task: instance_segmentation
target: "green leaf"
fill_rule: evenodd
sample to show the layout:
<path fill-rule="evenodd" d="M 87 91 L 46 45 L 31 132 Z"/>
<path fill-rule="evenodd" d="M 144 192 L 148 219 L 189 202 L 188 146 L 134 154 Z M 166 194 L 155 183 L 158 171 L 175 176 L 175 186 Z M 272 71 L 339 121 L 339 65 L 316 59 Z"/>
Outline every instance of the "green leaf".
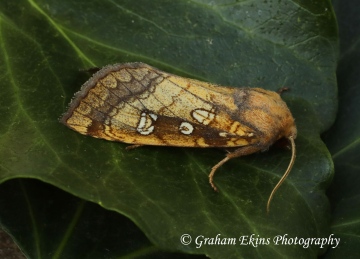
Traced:
<path fill-rule="evenodd" d="M 28 258 L 112 258 L 116 255 L 137 258 L 141 256 L 159 258 L 159 256 L 177 258 L 175 253 L 164 253 L 150 243 L 143 233 L 129 219 L 114 212 L 106 210 L 95 204 L 84 201 L 48 185 L 35 180 L 25 179 L 27 180 L 11 180 L 1 185 L 0 192 L 1 198 L 11 193 L 11 202 L 7 202 L 2 199 L 0 203 L 2 220 L 8 222 L 7 227 L 22 246 L 23 250 Z M 185 258 L 182 253 L 180 258 Z"/>
<path fill-rule="evenodd" d="M 337 237 L 341 238 L 341 243 L 337 249 L 330 249 L 325 256 L 328 258 L 340 258 L 353 257 L 360 246 L 360 226 L 359 222 L 360 210 L 360 202 L 359 175 L 360 163 L 359 159 L 360 145 L 359 137 L 360 128 L 359 113 L 360 91 L 360 81 L 358 72 L 360 69 L 360 51 L 359 40 L 360 36 L 359 21 L 359 15 L 360 7 L 357 1 L 352 1 L 345 3 L 341 1 L 333 1 L 339 21 L 339 28 L 341 44 L 341 49 L 337 75 L 338 75 L 339 93 L 339 109 L 337 118 L 333 127 L 326 133 L 324 138 L 331 152 L 335 167 L 335 176 L 332 184 L 328 191 L 332 207 L 332 217 L 331 230 Z"/>
<path fill-rule="evenodd" d="M 307 2 L 280 1 L 275 3 L 264 1 L 241 2 L 225 1 L 65 1 L 18 0 L 0 3 L 0 56 L 4 65 L 0 67 L 1 82 L 0 161 L 0 182 L 15 178 L 34 178 L 55 186 L 86 201 L 91 201 L 127 217 L 136 224 L 156 247 L 166 250 L 205 255 L 215 258 L 249 257 L 260 256 L 313 257 L 324 252 L 326 247 L 311 245 L 307 250 L 301 245 L 274 244 L 274 237 L 287 234 L 289 238 L 329 237 L 329 207 L 324 191 L 332 177 L 333 165 L 328 151 L 319 136 L 335 120 L 336 102 L 335 70 L 337 55 L 337 33 L 334 15 L 329 1 Z M 192 149 L 165 147 L 143 147 L 130 151 L 125 150 L 126 145 L 83 136 L 64 127 L 58 121 L 71 98 L 88 76 L 78 70 L 113 63 L 142 61 L 166 71 L 223 85 L 260 87 L 273 90 L 286 86 L 292 90 L 283 94 L 296 120 L 299 134 L 296 141 L 298 156 L 293 170 L 274 198 L 269 216 L 265 211 L 266 201 L 272 189 L 286 169 L 290 159 L 290 151 L 273 148 L 263 153 L 232 160 L 218 170 L 214 180 L 221 192 L 215 194 L 209 185 L 207 176 L 212 166 L 224 157 L 224 151 L 213 149 Z M 75 257 L 87 257 L 72 250 L 80 242 L 78 236 L 66 236 L 62 233 L 49 235 L 47 230 L 36 232 L 40 224 L 56 224 L 44 218 L 33 220 L 31 212 L 23 215 L 36 239 L 20 239 L 26 229 L 15 231 L 10 217 L 0 212 L 1 223 L 15 238 L 27 255 L 38 258 L 53 254 L 67 258 L 73 252 Z M 18 202 L 8 187 L 1 196 L 2 208 L 7 208 L 9 202 L 16 202 L 21 212 L 28 210 L 41 217 L 41 203 L 27 193 L 17 194 L 30 201 L 24 204 Z M 236 245 L 223 245 L 199 244 L 203 237 L 214 238 L 218 235 L 223 238 L 236 238 Z M 76 212 L 77 200 L 58 205 L 59 215 L 71 205 Z M 259 244 L 240 245 L 241 241 L 254 234 Z M 188 245 L 181 244 L 180 237 L 184 234 L 190 234 L 193 241 Z M 105 256 L 116 257 L 127 253 L 115 249 Z M 77 221 L 86 220 L 86 215 L 80 209 Z M 86 256 L 104 251 L 104 247 L 97 247 Z M 64 228 L 73 228 L 70 221 Z M 97 236 L 105 233 L 99 228 Z"/>

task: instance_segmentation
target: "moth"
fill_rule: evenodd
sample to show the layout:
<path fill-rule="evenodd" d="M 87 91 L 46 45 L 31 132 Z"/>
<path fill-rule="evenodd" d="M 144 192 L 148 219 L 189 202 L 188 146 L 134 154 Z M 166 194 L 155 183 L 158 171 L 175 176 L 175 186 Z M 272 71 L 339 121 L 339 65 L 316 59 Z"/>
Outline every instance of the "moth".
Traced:
<path fill-rule="evenodd" d="M 290 172 L 295 160 L 295 141 L 297 134 L 297 129 L 292 115 L 286 104 L 277 92 L 270 91 L 259 88 L 231 88 L 182 77 L 161 71 L 144 63 L 125 63 L 106 66 L 95 73 L 74 96 L 67 111 L 60 120 L 66 126 L 82 134 L 112 141 L 117 141 L 135 145 L 145 145 L 209 148 L 217 147 L 236 148 L 234 151 L 227 153 L 224 159 L 212 167 L 209 177 L 209 182 L 213 189 L 217 190 L 213 180 L 216 170 L 228 160 L 261 151 L 266 151 L 273 143 L 282 138 L 287 138 L 291 145 L 292 155 L 288 168 L 270 194 L 267 204 L 267 211 L 269 211 L 271 201 L 275 193 Z"/>

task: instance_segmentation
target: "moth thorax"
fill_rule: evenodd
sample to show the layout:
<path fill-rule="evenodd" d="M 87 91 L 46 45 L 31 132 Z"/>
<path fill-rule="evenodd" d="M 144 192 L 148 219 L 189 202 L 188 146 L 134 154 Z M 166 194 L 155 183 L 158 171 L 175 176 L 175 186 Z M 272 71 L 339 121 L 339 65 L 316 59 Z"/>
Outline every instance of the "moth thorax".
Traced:
<path fill-rule="evenodd" d="M 246 94 L 248 94 L 244 98 L 246 101 L 244 106 L 240 108 L 241 112 L 245 119 L 251 123 L 255 129 L 262 133 L 264 137 L 263 142 L 274 141 L 283 137 L 293 136 L 295 139 L 297 132 L 294 120 L 286 104 L 276 92 L 269 91 L 257 88 L 252 89 L 247 89 Z"/>

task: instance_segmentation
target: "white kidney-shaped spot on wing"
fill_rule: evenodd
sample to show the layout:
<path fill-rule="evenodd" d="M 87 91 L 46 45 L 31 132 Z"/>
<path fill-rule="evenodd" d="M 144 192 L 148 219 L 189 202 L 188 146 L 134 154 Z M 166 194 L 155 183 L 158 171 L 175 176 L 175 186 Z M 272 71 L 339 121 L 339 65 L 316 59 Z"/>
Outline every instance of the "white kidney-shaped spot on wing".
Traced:
<path fill-rule="evenodd" d="M 151 134 L 154 130 L 155 126 L 154 128 L 153 122 L 157 120 L 157 115 L 155 114 L 149 113 L 148 115 L 146 112 L 142 112 L 136 129 L 141 135 L 147 135 Z"/>
<path fill-rule="evenodd" d="M 215 117 L 214 109 L 211 109 L 210 111 L 203 109 L 196 109 L 191 112 L 192 117 L 195 119 L 195 120 L 204 125 L 208 125 Z"/>
<path fill-rule="evenodd" d="M 186 134 L 184 135 L 189 135 L 193 132 L 194 128 L 189 122 L 182 122 L 180 125 L 179 129 L 181 133 Z"/>

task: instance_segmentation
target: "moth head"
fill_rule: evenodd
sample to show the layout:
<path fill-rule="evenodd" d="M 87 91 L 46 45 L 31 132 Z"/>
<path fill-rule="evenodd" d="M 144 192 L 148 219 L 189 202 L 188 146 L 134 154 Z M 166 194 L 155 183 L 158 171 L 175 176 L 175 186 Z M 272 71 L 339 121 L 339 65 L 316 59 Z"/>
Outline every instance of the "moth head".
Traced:
<path fill-rule="evenodd" d="M 280 137 L 284 137 L 288 139 L 289 137 L 293 137 L 291 138 L 296 139 L 297 135 L 297 128 L 295 124 L 295 121 L 289 109 L 286 106 L 286 110 L 284 107 L 284 113 L 283 120 L 284 124 L 282 126 L 282 136 Z"/>
<path fill-rule="evenodd" d="M 259 123 L 258 126 L 260 125 L 263 126 L 263 132 L 271 138 L 272 136 L 275 139 L 285 138 L 289 141 L 291 148 L 292 155 L 288 166 L 285 172 L 279 181 L 273 189 L 268 199 L 267 206 L 267 213 L 269 213 L 270 208 L 270 204 L 273 198 L 275 193 L 281 185 L 285 180 L 291 171 L 295 161 L 296 153 L 295 140 L 297 136 L 297 130 L 294 119 L 291 113 L 286 104 L 278 93 L 257 88 L 253 90 L 257 93 L 252 95 L 255 97 L 251 100 L 255 107 L 260 107 L 259 111 L 260 110 L 267 114 L 270 123 Z"/>

